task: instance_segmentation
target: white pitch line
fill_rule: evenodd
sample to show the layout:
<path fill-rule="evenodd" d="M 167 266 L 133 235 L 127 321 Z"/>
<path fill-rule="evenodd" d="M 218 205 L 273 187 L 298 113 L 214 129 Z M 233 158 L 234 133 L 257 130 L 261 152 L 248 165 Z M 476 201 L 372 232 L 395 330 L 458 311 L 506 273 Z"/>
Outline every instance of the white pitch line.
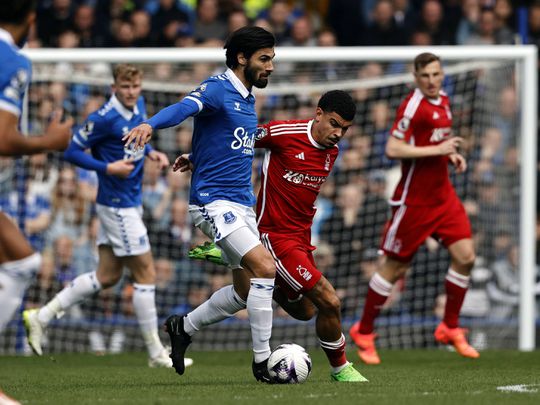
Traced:
<path fill-rule="evenodd" d="M 526 393 L 536 393 L 538 392 L 538 388 L 532 388 L 540 385 L 540 384 L 519 384 L 517 385 L 499 386 L 496 388 L 498 391 L 505 392 Z"/>

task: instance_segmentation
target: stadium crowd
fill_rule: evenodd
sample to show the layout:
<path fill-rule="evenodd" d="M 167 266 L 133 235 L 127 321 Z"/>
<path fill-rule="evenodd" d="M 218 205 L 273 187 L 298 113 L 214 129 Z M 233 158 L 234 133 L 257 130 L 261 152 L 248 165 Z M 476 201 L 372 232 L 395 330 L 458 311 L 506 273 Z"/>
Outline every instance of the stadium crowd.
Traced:
<path fill-rule="evenodd" d="M 220 47 L 229 33 L 246 24 L 255 24 L 273 31 L 280 46 L 496 45 L 518 43 L 514 4 L 508 0 L 392 0 L 287 1 L 283 0 L 44 0 L 40 2 L 36 29 L 31 34 L 27 46 L 63 48 L 114 47 Z M 312 235 L 318 266 L 337 289 L 346 319 L 356 316 L 371 275 L 375 272 L 379 239 L 388 214 L 387 197 L 398 166 L 384 156 L 384 146 L 397 104 L 408 89 L 401 85 L 352 92 L 358 106 L 357 120 L 340 146 L 341 152 L 335 171 L 321 190 Z M 518 233 L 518 162 L 516 136 L 519 110 L 516 92 L 511 79 L 505 78 L 496 90 L 494 102 L 495 118 L 486 125 L 473 125 L 472 114 L 474 100 L 453 81 L 453 114 L 461 135 L 468 139 L 464 153 L 470 161 L 469 173 L 456 185 L 472 223 L 479 259 L 472 276 L 473 291 L 463 311 L 472 317 L 517 315 L 518 279 L 516 256 Z M 24 225 L 33 247 L 45 257 L 39 275 L 27 294 L 26 306 L 41 306 L 77 275 L 96 268 L 96 222 L 95 207 L 97 180 L 95 174 L 42 154 L 29 158 L 25 177 L 13 175 L 23 169 L 19 160 L 1 159 L 0 207 Z M 227 268 L 187 260 L 188 248 L 206 240 L 194 229 L 187 214 L 189 175 L 161 171 L 153 161 L 146 161 L 143 190 L 144 214 L 157 267 L 156 298 L 159 316 L 187 312 L 231 280 Z M 387 315 L 414 314 L 432 316 L 443 298 L 436 287 L 445 276 L 447 256 L 433 239 L 417 255 L 414 275 L 397 284 L 385 311 Z M 44 79 L 29 87 L 30 132 L 42 130 L 55 106 L 62 106 L 80 124 L 107 99 L 107 86 Z M 330 62 L 313 69 L 294 68 L 295 80 L 331 81 L 335 77 L 373 78 L 404 68 L 393 64 L 371 63 L 343 66 Z M 128 280 L 113 293 L 106 291 L 70 313 L 76 319 L 99 316 L 111 319 L 134 316 L 129 306 L 132 289 Z M 310 118 L 316 100 L 293 94 L 273 97 L 258 97 L 259 121 Z M 144 82 L 196 83 L 223 67 L 200 63 L 184 69 L 162 62 L 145 67 Z M 153 145 L 173 158 L 190 150 L 191 129 L 188 123 L 177 128 L 158 132 Z M 165 93 L 143 86 L 149 115 L 178 99 L 178 93 Z M 540 44 L 540 1 L 529 7 L 529 42 Z M 64 64 L 36 67 L 36 71 L 68 76 L 79 71 L 82 67 Z M 85 73 L 110 78 L 110 65 L 89 64 Z M 91 337 L 94 352 L 107 351 L 98 329 Z M 122 329 L 115 329 L 110 351 L 122 350 Z M 283 80 L 293 68 L 276 65 L 276 81 Z M 254 166 L 254 180 L 263 161 L 259 155 Z M 463 79 L 464 83 L 477 83 L 476 74 Z M 20 199 L 26 199 L 22 213 Z"/>
<path fill-rule="evenodd" d="M 323 43 L 344 46 L 365 45 L 369 46 L 414 45 L 512 44 L 516 42 L 516 26 L 514 2 L 507 0 L 430 0 L 426 1 L 412 0 L 322 0 L 318 1 L 264 0 L 44 0 L 40 2 L 37 29 L 29 44 L 34 47 L 155 47 L 220 46 L 231 31 L 250 23 L 270 29 L 276 36 L 278 46 L 309 46 Z M 538 39 L 539 31 L 535 5 L 531 11 L 531 42 Z"/>

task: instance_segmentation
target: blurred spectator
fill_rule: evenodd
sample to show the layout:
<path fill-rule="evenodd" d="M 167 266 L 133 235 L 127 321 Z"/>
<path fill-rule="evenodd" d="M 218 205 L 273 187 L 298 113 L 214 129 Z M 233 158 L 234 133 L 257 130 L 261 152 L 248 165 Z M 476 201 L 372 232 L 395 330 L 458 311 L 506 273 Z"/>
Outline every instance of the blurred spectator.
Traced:
<path fill-rule="evenodd" d="M 418 21 L 415 25 L 417 28 L 429 33 L 432 39 L 433 45 L 452 45 L 454 40 L 451 30 L 450 24 L 444 20 L 443 8 L 439 0 L 428 0 L 423 3 Z"/>
<path fill-rule="evenodd" d="M 157 311 L 158 319 L 164 318 L 172 314 L 171 310 L 175 303 L 178 302 L 179 290 L 175 278 L 175 271 L 173 262 L 167 258 L 164 258 L 157 256 L 154 262 L 155 272 L 156 270 L 155 288 L 156 286 L 155 295 L 156 309 Z"/>
<path fill-rule="evenodd" d="M 157 46 L 173 46 L 177 35 L 184 35 L 191 36 L 193 31 L 191 20 L 190 11 L 183 7 L 179 7 L 179 3 L 174 0 L 160 0 L 158 8 L 153 15 L 151 25 L 151 35 Z"/>
<path fill-rule="evenodd" d="M 456 32 L 456 44 L 461 45 L 465 44 L 477 30 L 481 9 L 480 0 L 462 0 L 462 15 L 458 23 L 458 26 Z"/>
<path fill-rule="evenodd" d="M 367 181 L 366 197 L 363 202 L 362 210 L 363 214 L 362 219 L 357 225 L 362 231 L 362 249 L 377 249 L 380 243 L 380 239 L 385 225 L 389 217 L 390 212 L 385 193 L 387 184 L 385 172 L 381 170 L 373 170 L 368 174 Z"/>
<path fill-rule="evenodd" d="M 31 246 L 36 252 L 40 252 L 45 246 L 45 241 L 46 233 L 51 221 L 51 215 L 50 202 L 47 196 L 37 193 L 33 193 L 25 192 L 24 202 L 19 201 L 21 194 L 17 187 L 13 187 L 9 193 L 0 195 L 0 207 L 3 213 L 10 217 L 15 223 L 21 223 L 24 219 L 24 226 L 23 230 Z M 24 205 L 24 209 L 20 208 Z"/>
<path fill-rule="evenodd" d="M 540 47 L 540 0 L 535 0 L 528 10 L 528 36 L 527 43 L 537 45 L 537 47 Z"/>
<path fill-rule="evenodd" d="M 55 260 L 53 252 L 50 250 L 44 250 L 42 253 L 42 260 L 39 272 L 38 272 L 37 277 L 32 283 L 26 293 L 26 301 L 25 306 L 28 308 L 40 307 L 54 297 L 54 296 L 62 287 L 61 283 L 57 279 L 55 275 Z"/>
<path fill-rule="evenodd" d="M 164 208 L 168 203 L 165 195 L 167 190 L 167 184 L 165 180 L 161 175 L 161 171 L 158 163 L 149 159 L 146 159 L 144 165 L 144 172 L 142 198 L 144 210 L 143 218 L 145 223 L 148 224 L 149 231 L 157 232 L 165 226 L 164 217 Z"/>
<path fill-rule="evenodd" d="M 57 165 L 47 157 L 46 153 L 33 155 L 29 159 L 29 181 L 27 193 L 41 196 L 49 201 L 50 201 L 51 195 L 58 178 L 59 172 Z"/>
<path fill-rule="evenodd" d="M 373 17 L 371 22 L 368 27 L 364 32 L 363 39 L 364 44 L 370 46 L 389 46 L 404 45 L 408 36 L 402 27 L 399 27 L 394 19 L 394 8 L 392 2 L 389 0 L 378 0 L 373 10 Z"/>
<path fill-rule="evenodd" d="M 178 261 L 187 257 L 187 253 L 191 246 L 193 227 L 188 215 L 188 204 L 186 199 L 176 198 L 170 203 L 170 219 L 166 227 L 155 235 L 153 239 L 155 244 L 155 249 L 158 257 L 164 257 Z"/>
<path fill-rule="evenodd" d="M 249 20 L 243 10 L 237 10 L 230 13 L 227 20 L 227 35 L 245 26 L 249 25 Z"/>
<path fill-rule="evenodd" d="M 97 216 L 93 216 L 90 220 L 88 228 L 86 229 L 86 233 L 80 238 L 74 246 L 74 255 L 73 264 L 77 275 L 96 270 L 98 263 L 98 251 L 97 240 L 98 230 L 100 225 Z"/>
<path fill-rule="evenodd" d="M 495 14 L 492 9 L 486 9 L 481 10 L 476 31 L 472 33 L 469 37 L 465 42 L 466 45 L 492 45 L 497 44 L 496 34 L 495 19 Z"/>
<path fill-rule="evenodd" d="M 130 20 L 133 28 L 134 42 L 134 47 L 150 47 L 155 45 L 151 37 L 151 15 L 144 10 L 138 10 L 132 13 Z"/>
<path fill-rule="evenodd" d="M 65 236 L 73 241 L 75 241 L 84 236 L 90 220 L 91 210 L 90 204 L 85 201 L 77 185 L 77 178 L 75 168 L 68 166 L 61 169 L 56 187 L 53 191 L 51 202 L 52 217 L 51 221 L 51 225 L 48 231 L 48 240 L 52 242 L 61 236 Z"/>
<path fill-rule="evenodd" d="M 197 3 L 196 13 L 197 17 L 195 21 L 193 34 L 194 38 L 197 43 L 204 43 L 213 40 L 224 41 L 228 32 L 226 23 L 220 18 L 217 0 L 199 0 Z"/>
<path fill-rule="evenodd" d="M 274 0 L 269 10 L 265 20 L 269 26 L 270 30 L 276 38 L 277 46 L 281 45 L 286 41 L 290 39 L 290 33 L 293 20 L 291 8 L 286 0 Z"/>
<path fill-rule="evenodd" d="M 327 23 L 336 34 L 340 46 L 357 46 L 362 44 L 360 32 L 363 32 L 364 28 L 364 16 L 362 10 L 362 2 L 357 0 L 332 0 L 329 5 L 327 17 Z"/>
<path fill-rule="evenodd" d="M 80 38 L 78 34 L 74 31 L 69 29 L 60 33 L 58 37 L 57 44 L 57 48 L 77 48 L 81 46 Z"/>
<path fill-rule="evenodd" d="M 515 44 L 515 35 L 513 31 L 515 30 L 515 17 L 513 12 L 513 8 L 512 4 L 510 0 L 496 0 L 494 6 L 496 34 L 497 38 L 497 43 L 502 44 Z"/>
<path fill-rule="evenodd" d="M 130 22 L 126 21 L 122 21 L 117 24 L 112 30 L 112 39 L 111 46 L 116 47 L 124 47 L 126 48 L 134 46 L 136 39 L 133 26 Z"/>
<path fill-rule="evenodd" d="M 316 46 L 316 41 L 313 35 L 313 29 L 312 24 L 310 20 L 307 16 L 301 16 L 294 21 L 292 25 L 290 38 L 288 40 L 284 40 L 280 45 L 287 46 L 293 46 L 297 47 L 306 46 Z"/>
<path fill-rule="evenodd" d="M 392 2 L 394 11 L 393 15 L 395 24 L 401 29 L 405 32 L 410 32 L 414 26 L 414 12 L 413 8 L 408 0 L 393 0 Z"/>
<path fill-rule="evenodd" d="M 73 262 L 74 258 L 74 243 L 72 238 L 66 235 L 59 235 L 53 242 L 53 251 L 55 259 L 55 271 L 56 277 L 60 282 L 62 288 L 68 285 L 78 274 Z"/>
<path fill-rule="evenodd" d="M 493 9 L 486 8 L 481 11 L 476 30 L 465 43 L 467 45 L 491 45 L 510 44 L 514 43 L 514 35 L 506 25 L 505 20 L 498 19 Z"/>
<path fill-rule="evenodd" d="M 366 126 L 366 132 L 371 134 L 371 148 L 369 158 L 369 166 L 372 168 L 386 168 L 392 166 L 393 162 L 386 157 L 385 149 L 388 136 L 391 125 L 390 117 L 391 111 L 386 99 L 372 103 L 370 108 L 369 121 Z"/>
<path fill-rule="evenodd" d="M 334 207 L 332 200 L 332 196 L 335 195 L 335 181 L 334 176 L 330 176 L 325 183 L 321 186 L 319 195 L 315 202 L 316 211 L 311 228 L 311 244 L 318 247 L 322 225 L 331 217 Z"/>
<path fill-rule="evenodd" d="M 248 18 L 253 20 L 259 16 L 260 14 L 264 12 L 269 9 L 274 1 L 275 4 L 275 1 L 269 0 L 239 0 L 243 3 L 243 7 Z"/>
<path fill-rule="evenodd" d="M 427 31 L 419 30 L 414 30 L 410 36 L 409 45 L 414 46 L 429 46 L 433 45 L 431 36 Z"/>
<path fill-rule="evenodd" d="M 86 4 L 82 4 L 76 9 L 74 19 L 74 30 L 79 39 L 79 46 L 84 48 L 93 47 L 105 47 L 107 39 L 105 34 L 100 32 L 95 29 L 95 21 L 94 8 Z"/>
<path fill-rule="evenodd" d="M 71 0 L 52 0 L 48 7 L 41 10 L 37 17 L 38 34 L 45 47 L 56 47 L 58 44 L 58 38 L 61 33 L 65 31 L 73 28 L 73 5 Z"/>
<path fill-rule="evenodd" d="M 516 132 L 517 124 L 519 120 L 518 116 L 519 112 L 518 107 L 518 100 L 516 92 L 513 86 L 509 86 L 502 88 L 499 94 L 498 112 L 494 117 L 495 126 L 501 131 L 502 137 L 502 148 L 505 149 L 516 144 Z"/>
<path fill-rule="evenodd" d="M 518 247 L 515 245 L 508 249 L 506 256 L 493 263 L 491 267 L 492 273 L 492 277 L 487 286 L 487 290 L 491 303 L 490 315 L 497 318 L 503 318 L 514 317 L 518 315 L 519 299 L 519 254 Z"/>
<path fill-rule="evenodd" d="M 337 190 L 338 195 L 336 201 L 336 207 L 330 217 L 323 225 L 321 232 L 321 240 L 326 242 L 333 247 L 336 259 L 336 267 L 332 272 L 326 275 L 332 284 L 337 288 L 343 288 L 348 284 L 348 279 L 353 273 L 353 269 L 360 261 L 362 245 L 362 230 L 358 225 L 361 221 L 364 214 L 361 209 L 364 198 L 364 193 L 360 186 L 352 184 L 347 184 Z"/>

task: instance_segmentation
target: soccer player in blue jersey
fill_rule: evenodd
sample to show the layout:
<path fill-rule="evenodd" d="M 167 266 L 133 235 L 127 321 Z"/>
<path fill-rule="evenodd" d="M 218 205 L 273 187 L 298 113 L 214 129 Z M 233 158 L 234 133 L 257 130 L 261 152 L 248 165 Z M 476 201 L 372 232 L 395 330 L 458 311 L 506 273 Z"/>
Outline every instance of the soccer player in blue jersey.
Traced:
<path fill-rule="evenodd" d="M 23 100 L 31 75 L 31 63 L 18 49 L 23 44 L 36 17 L 34 0 L 1 0 L 0 5 L 0 156 L 17 156 L 65 149 L 69 143 L 73 121 L 71 119 L 61 122 L 61 111 L 57 112 L 43 135 L 26 137 L 19 132 L 19 119 L 23 106 Z M 0 212 L 0 334 L 20 304 L 26 288 L 39 269 L 41 256 L 33 250 L 21 231 L 17 227 L 4 213 Z"/>
<path fill-rule="evenodd" d="M 149 367 L 172 367 L 172 362 L 158 337 L 158 327 L 155 303 L 155 271 L 146 228 L 142 220 L 142 186 L 144 157 L 158 162 L 162 169 L 170 165 L 167 156 L 147 145 L 142 149 L 125 147 L 122 138 L 129 130 L 142 122 L 146 117 L 144 98 L 140 95 L 142 75 L 140 70 L 131 65 L 119 64 L 113 70 L 114 81 L 111 98 L 97 111 L 90 114 L 84 125 L 74 135 L 65 155 L 65 159 L 83 168 L 96 171 L 98 176 L 97 214 L 100 220 L 100 230 L 97 238 L 99 262 L 97 271 L 86 273 L 79 276 L 42 308 L 24 311 L 23 315 L 30 345 L 38 355 L 42 354 L 41 340 L 45 328 L 53 318 L 58 316 L 71 306 L 104 288 L 109 288 L 120 280 L 124 266 L 129 269 L 134 280 L 133 306 L 149 355 Z M 91 149 L 91 154 L 84 153 L 86 149 Z M 186 359 L 187 365 L 191 363 L 191 359 Z"/>
<path fill-rule="evenodd" d="M 153 130 L 175 126 L 190 116 L 194 116 L 194 126 L 191 159 L 195 167 L 192 174 L 189 210 L 194 224 L 221 247 L 231 265 L 243 269 L 233 271 L 234 288 L 223 289 L 211 297 L 212 304 L 208 309 L 217 313 L 232 302 L 238 303 L 238 308 L 247 306 L 251 328 L 254 354 L 253 373 L 258 381 L 269 382 L 267 361 L 271 351 L 269 345 L 272 323 L 272 298 L 275 274 L 275 266 L 271 255 L 260 243 L 253 206 L 255 202 L 251 180 L 252 165 L 257 124 L 253 86 L 262 88 L 266 86 L 273 67 L 275 38 L 271 33 L 259 27 L 244 27 L 231 34 L 225 45 L 227 69 L 225 73 L 209 78 L 180 102 L 165 108 L 149 120 L 135 128 L 125 137 L 128 144 L 143 145 L 149 140 Z M 165 325 L 171 339 L 173 364 L 178 374 L 184 374 L 183 356 L 195 331 L 189 317 L 174 315 L 168 318 Z"/>

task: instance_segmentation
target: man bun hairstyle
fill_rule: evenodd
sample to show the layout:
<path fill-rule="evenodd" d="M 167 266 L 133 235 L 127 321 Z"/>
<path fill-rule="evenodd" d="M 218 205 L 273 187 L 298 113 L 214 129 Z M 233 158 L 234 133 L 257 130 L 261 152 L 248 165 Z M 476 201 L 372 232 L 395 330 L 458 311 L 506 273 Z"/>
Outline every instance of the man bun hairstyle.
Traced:
<path fill-rule="evenodd" d="M 344 91 L 338 90 L 333 90 L 323 94 L 318 103 L 319 108 L 326 113 L 334 112 L 347 121 L 353 121 L 356 114 L 356 104 L 350 94 Z"/>
<path fill-rule="evenodd" d="M 276 41 L 274 35 L 268 31 L 260 27 L 254 26 L 246 26 L 234 31 L 228 38 L 224 46 L 226 50 L 226 64 L 229 68 L 234 69 L 239 65 L 237 55 L 242 52 L 244 56 L 248 60 L 257 50 L 265 48 L 273 48 Z"/>
<path fill-rule="evenodd" d="M 426 52 L 420 54 L 416 56 L 413 63 L 414 65 L 414 71 L 416 72 L 431 63 L 435 61 L 441 62 L 440 57 L 432 53 Z"/>
<path fill-rule="evenodd" d="M 22 23 L 29 14 L 36 9 L 37 0 L 0 0 L 0 24 L 17 24 Z"/>

